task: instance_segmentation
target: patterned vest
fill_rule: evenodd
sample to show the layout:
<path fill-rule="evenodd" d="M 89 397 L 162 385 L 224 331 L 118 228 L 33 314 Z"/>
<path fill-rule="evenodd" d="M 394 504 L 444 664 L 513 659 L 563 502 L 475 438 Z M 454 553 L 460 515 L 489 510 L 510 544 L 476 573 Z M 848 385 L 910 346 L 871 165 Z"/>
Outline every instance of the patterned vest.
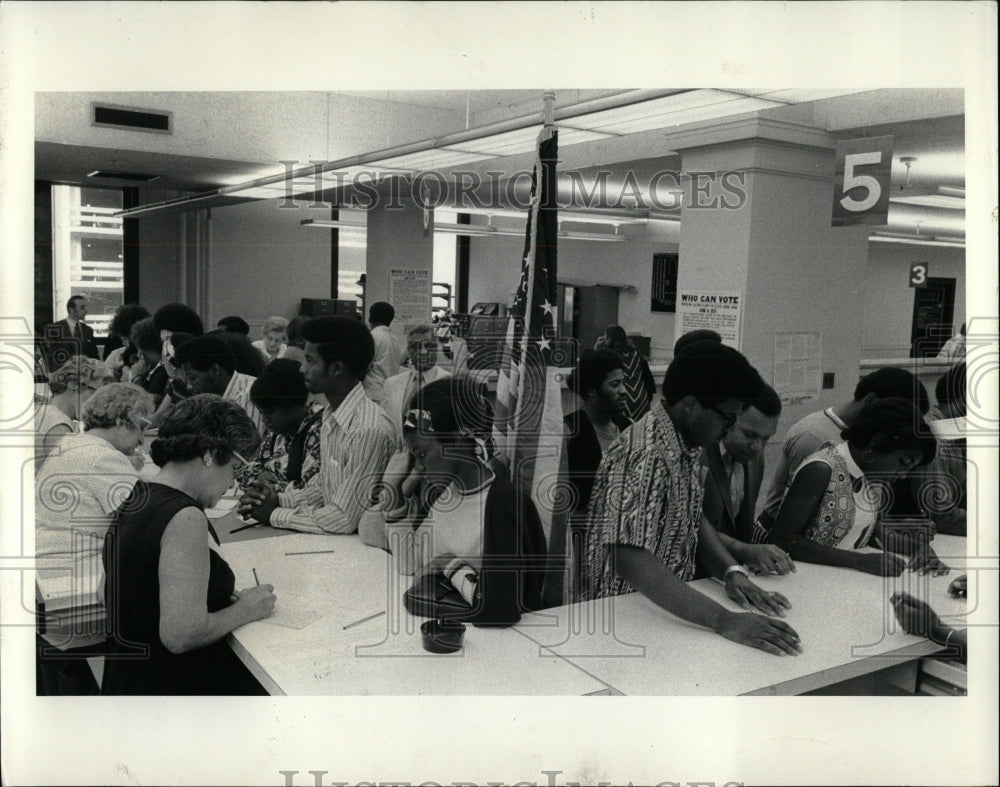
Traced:
<path fill-rule="evenodd" d="M 814 461 L 819 461 L 831 468 L 830 480 L 811 523 L 807 526 L 804 532 L 805 537 L 817 543 L 832 547 L 836 547 L 852 529 L 857 512 L 852 481 L 846 462 L 832 443 L 826 443 L 805 461 L 802 466 Z M 856 545 L 846 545 L 847 548 L 858 548 L 866 546 L 874 530 L 870 526 Z M 872 500 L 872 505 L 877 507 L 877 501 Z"/>

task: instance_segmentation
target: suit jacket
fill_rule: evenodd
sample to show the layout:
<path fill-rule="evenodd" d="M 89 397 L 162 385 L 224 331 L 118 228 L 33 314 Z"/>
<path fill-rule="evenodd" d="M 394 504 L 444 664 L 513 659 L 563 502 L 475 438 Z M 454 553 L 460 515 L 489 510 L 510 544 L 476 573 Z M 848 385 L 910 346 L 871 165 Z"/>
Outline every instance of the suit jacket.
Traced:
<path fill-rule="evenodd" d="M 729 478 L 719 447 L 718 443 L 709 446 L 703 451 L 701 460 L 708 470 L 705 480 L 702 512 L 717 530 L 747 543 L 751 543 L 756 503 L 764 475 L 764 462 L 762 454 L 757 456 L 744 466 L 735 462 L 734 473 L 744 467 L 744 491 L 742 503 L 738 511 L 733 510 Z"/>
<path fill-rule="evenodd" d="M 403 401 L 407 386 L 411 377 L 415 372 L 412 368 L 408 368 L 403 371 L 385 380 L 383 387 L 383 400 L 380 404 L 392 421 L 398 433 L 402 434 L 402 422 L 405 415 L 404 408 L 408 403 Z M 437 366 L 433 366 L 423 374 L 423 385 L 452 375 L 450 372 Z"/>
<path fill-rule="evenodd" d="M 75 338 L 72 334 L 67 320 L 63 319 L 45 327 L 44 339 L 47 351 L 47 360 L 50 372 L 54 371 L 64 364 L 72 355 L 82 355 L 96 359 L 100 358 L 97 345 L 94 339 L 93 329 L 83 322 L 78 323 L 82 334 L 82 340 Z"/>

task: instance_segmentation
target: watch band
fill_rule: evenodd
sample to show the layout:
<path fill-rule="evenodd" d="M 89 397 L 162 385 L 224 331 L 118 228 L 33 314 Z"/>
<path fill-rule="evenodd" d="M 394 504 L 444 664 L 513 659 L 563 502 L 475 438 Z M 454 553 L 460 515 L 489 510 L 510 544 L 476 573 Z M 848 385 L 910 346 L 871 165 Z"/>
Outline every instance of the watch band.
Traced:
<path fill-rule="evenodd" d="M 728 575 L 735 572 L 743 575 L 749 579 L 749 572 L 742 566 L 734 564 L 726 569 L 723 576 L 723 582 L 727 579 Z"/>

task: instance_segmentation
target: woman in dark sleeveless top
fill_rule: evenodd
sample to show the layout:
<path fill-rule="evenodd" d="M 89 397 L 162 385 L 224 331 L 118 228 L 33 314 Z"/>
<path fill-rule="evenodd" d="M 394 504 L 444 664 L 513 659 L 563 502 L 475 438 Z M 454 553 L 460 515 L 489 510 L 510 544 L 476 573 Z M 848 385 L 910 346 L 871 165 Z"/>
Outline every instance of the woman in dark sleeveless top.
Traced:
<path fill-rule="evenodd" d="M 104 543 L 108 616 L 112 627 L 113 652 L 105 658 L 102 694 L 163 695 L 248 693 L 247 674 L 224 642 L 225 635 L 242 624 L 270 615 L 276 600 L 271 585 L 262 585 L 235 592 L 233 572 L 207 539 L 218 545 L 218 538 L 202 509 L 214 505 L 233 482 L 234 464 L 241 461 L 239 454 L 253 453 L 261 440 L 251 420 L 239 406 L 208 393 L 179 402 L 164 420 L 150 449 L 153 460 L 162 469 L 151 482 L 140 481 L 120 508 Z"/>

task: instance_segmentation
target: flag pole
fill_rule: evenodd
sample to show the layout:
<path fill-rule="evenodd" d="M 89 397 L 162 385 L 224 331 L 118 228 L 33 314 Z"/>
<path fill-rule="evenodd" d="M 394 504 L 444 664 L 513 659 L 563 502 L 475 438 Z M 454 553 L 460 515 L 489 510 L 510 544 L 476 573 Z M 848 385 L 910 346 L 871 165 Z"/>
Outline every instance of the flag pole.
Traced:
<path fill-rule="evenodd" d="M 543 93 L 543 109 L 544 127 L 550 127 L 554 125 L 554 108 L 555 92 L 550 90 Z"/>

